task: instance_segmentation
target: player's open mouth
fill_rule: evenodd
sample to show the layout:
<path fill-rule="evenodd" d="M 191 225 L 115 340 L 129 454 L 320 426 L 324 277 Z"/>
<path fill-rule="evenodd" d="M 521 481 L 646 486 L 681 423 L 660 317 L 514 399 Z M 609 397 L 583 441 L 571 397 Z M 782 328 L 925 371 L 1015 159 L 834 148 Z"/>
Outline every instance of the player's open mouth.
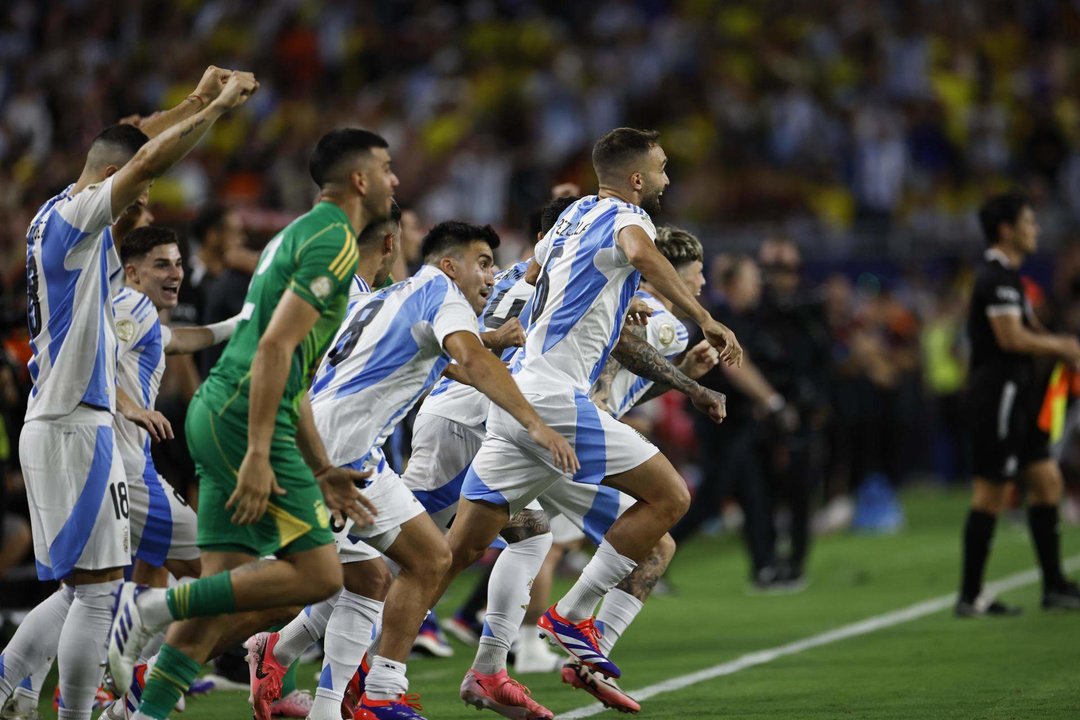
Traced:
<path fill-rule="evenodd" d="M 167 297 L 171 297 L 175 298 L 178 294 L 178 290 L 179 286 L 162 286 L 162 293 Z"/>

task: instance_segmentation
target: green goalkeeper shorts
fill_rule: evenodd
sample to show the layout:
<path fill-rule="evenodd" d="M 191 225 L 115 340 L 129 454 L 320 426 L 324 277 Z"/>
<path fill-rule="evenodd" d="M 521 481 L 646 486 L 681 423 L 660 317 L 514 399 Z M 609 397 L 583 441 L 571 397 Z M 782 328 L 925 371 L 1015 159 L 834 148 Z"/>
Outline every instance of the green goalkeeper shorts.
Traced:
<path fill-rule="evenodd" d="M 296 445 L 295 433 L 276 427 L 271 447 L 270 463 L 279 485 L 286 491 L 285 495 L 271 494 L 266 514 L 255 524 L 240 526 L 231 521 L 234 510 L 224 507 L 236 488 L 237 473 L 245 455 L 247 446 L 247 417 L 235 417 L 236 413 L 219 413 L 215 408 L 223 406 L 204 385 L 189 404 L 185 425 L 188 447 L 196 468 L 199 484 L 198 523 L 197 545 L 205 552 L 242 552 L 257 556 L 286 555 L 333 543 L 329 514 L 317 482 Z"/>

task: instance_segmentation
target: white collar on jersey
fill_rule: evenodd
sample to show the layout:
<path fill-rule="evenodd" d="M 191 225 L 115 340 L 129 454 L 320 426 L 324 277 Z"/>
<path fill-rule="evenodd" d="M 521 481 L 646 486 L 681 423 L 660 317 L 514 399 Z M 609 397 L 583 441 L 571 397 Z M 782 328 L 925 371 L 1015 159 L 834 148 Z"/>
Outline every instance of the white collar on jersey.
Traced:
<path fill-rule="evenodd" d="M 996 261 L 1008 269 L 1015 269 L 1011 263 L 1007 255 L 1002 251 L 995 248 L 992 248 L 985 251 L 984 258 L 988 261 Z"/>

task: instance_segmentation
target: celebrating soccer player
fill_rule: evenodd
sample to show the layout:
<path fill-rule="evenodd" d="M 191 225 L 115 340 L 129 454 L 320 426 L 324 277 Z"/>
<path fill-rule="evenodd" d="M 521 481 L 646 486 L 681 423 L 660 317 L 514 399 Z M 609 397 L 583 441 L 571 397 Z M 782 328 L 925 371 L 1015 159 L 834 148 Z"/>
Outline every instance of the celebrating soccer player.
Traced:
<path fill-rule="evenodd" d="M 150 185 L 190 151 L 219 117 L 242 103 L 258 87 L 252 75 L 210 67 L 193 93 L 177 107 L 154 116 L 144 131 L 130 125 L 114 125 L 101 132 L 92 143 L 79 179 L 39 209 L 27 234 L 28 321 L 33 353 L 30 370 L 34 383 L 20 440 L 20 456 L 32 515 L 39 578 L 64 581 L 64 586 L 33 610 L 0 657 L 0 702 L 9 697 L 16 683 L 46 659 L 50 647 L 58 649 L 62 718 L 88 718 L 103 673 L 104 647 L 115 593 L 131 555 L 124 472 L 112 425 L 116 406 L 117 340 L 112 301 L 123 277 L 110 226 L 134 203 L 145 204 Z"/>

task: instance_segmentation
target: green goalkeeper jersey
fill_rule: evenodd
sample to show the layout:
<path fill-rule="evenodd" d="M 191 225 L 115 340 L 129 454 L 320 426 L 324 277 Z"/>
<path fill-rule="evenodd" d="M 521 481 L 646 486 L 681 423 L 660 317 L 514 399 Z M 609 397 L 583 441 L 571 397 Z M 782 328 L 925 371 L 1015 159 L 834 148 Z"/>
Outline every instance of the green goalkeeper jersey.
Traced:
<path fill-rule="evenodd" d="M 345 315 L 350 285 L 356 270 L 358 258 L 355 235 L 347 216 L 336 204 L 321 201 L 313 209 L 290 224 L 271 240 L 263 252 L 246 294 L 240 321 L 232 337 L 199 392 L 222 419 L 247 424 L 252 363 L 261 337 L 285 291 L 289 289 L 320 312 L 319 319 L 293 353 L 281 404 L 276 417 L 276 431 L 295 431 L 298 417 L 298 403 L 309 387 L 316 364 L 331 342 Z"/>

